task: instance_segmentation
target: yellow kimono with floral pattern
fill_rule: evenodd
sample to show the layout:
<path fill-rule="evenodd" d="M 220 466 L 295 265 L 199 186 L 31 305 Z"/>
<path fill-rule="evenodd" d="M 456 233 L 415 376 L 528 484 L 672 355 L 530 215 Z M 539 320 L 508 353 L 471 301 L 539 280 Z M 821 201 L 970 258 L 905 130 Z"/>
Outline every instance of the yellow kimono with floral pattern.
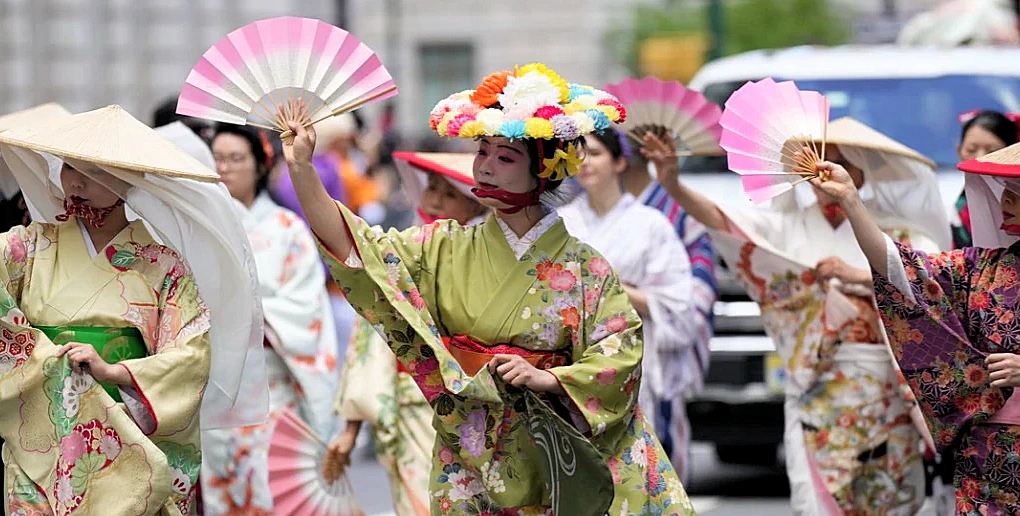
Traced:
<path fill-rule="evenodd" d="M 518 259 L 494 216 L 468 229 L 450 220 L 384 234 L 339 206 L 355 247 L 345 264 L 323 250 L 332 274 L 354 307 L 380 332 L 437 413 L 432 425 L 437 429 L 430 490 L 433 514 L 474 515 L 562 514 L 591 515 L 694 514 L 689 500 L 651 428 L 637 406 L 642 348 L 640 321 L 606 260 L 567 233 L 562 221 L 556 221 Z M 557 377 L 566 396 L 541 395 L 509 386 L 483 366 L 471 377 L 442 341 L 465 336 L 484 347 L 567 356 L 566 364 L 546 369 Z"/>
<path fill-rule="evenodd" d="M 77 220 L 57 225 L 34 223 L 0 235 L 0 393 L 0 434 L 4 439 L 6 513 L 18 515 L 93 515 L 190 514 L 194 509 L 194 491 L 200 467 L 199 410 L 209 371 L 209 317 L 189 268 L 173 250 L 155 243 L 140 220 L 132 223 L 92 257 Z M 118 387 L 124 403 L 117 403 L 90 375 L 73 373 L 66 358 L 53 358 L 61 343 L 74 340 L 72 327 L 136 328 L 144 341 L 148 357 L 119 361 L 131 373 L 132 385 Z M 52 341 L 34 327 L 68 327 Z"/>

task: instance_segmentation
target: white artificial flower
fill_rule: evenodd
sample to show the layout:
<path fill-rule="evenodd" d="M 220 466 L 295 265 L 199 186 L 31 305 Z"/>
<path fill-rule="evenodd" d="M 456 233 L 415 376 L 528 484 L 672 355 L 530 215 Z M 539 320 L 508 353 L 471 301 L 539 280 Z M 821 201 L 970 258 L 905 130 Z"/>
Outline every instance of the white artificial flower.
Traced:
<path fill-rule="evenodd" d="M 578 128 L 580 134 L 588 134 L 594 132 L 595 129 L 594 120 L 584 112 L 578 112 L 570 115 L 574 120 Z"/>
<path fill-rule="evenodd" d="M 507 118 L 522 120 L 532 117 L 536 110 L 544 106 L 559 105 L 561 90 L 552 83 L 548 77 L 537 72 L 530 72 L 520 77 L 509 77 L 507 84 L 502 93 L 496 97 L 505 110 Z"/>
<path fill-rule="evenodd" d="M 482 123 L 484 134 L 494 135 L 499 134 L 499 130 L 505 119 L 503 111 L 495 108 L 487 108 L 480 111 L 476 116 L 476 120 Z"/>

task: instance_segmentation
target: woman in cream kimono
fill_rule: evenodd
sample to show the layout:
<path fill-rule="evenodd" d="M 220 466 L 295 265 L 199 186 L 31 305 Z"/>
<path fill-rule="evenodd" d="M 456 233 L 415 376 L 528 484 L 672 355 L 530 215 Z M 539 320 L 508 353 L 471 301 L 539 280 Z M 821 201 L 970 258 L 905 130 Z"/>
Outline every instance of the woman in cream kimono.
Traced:
<path fill-rule="evenodd" d="M 542 64 L 531 64 L 488 76 L 477 89 L 452 95 L 434 108 L 430 125 L 443 136 L 479 138 L 474 166 L 475 194 L 498 212 L 480 225 L 465 228 L 455 221 L 442 221 L 403 232 L 374 230 L 344 206 L 328 198 L 310 162 L 315 133 L 303 126 L 311 119 L 288 117 L 296 138 L 283 148 L 299 197 L 336 280 L 358 311 L 380 331 L 436 412 L 430 496 L 433 514 L 568 514 L 579 515 L 694 514 L 688 498 L 651 427 L 636 404 L 642 352 L 640 321 L 607 262 L 590 248 L 568 235 L 556 212 L 541 205 L 540 197 L 577 171 L 584 135 L 605 129 L 625 116 L 623 106 L 607 93 L 567 82 Z"/>
<path fill-rule="evenodd" d="M 870 293 L 871 277 L 844 213 L 830 198 L 808 188 L 776 197 L 770 210 L 723 209 L 677 180 L 678 169 L 671 145 L 649 136 L 645 142 L 646 153 L 653 157 L 662 184 L 683 207 L 717 235 L 716 247 L 763 308 L 763 320 L 787 364 L 785 452 L 794 512 L 803 515 L 851 513 L 865 513 L 878 506 L 886 507 L 884 514 L 914 514 L 924 499 L 920 441 L 927 433 L 913 399 L 894 363 Z M 933 250 L 950 246 L 949 227 L 935 181 L 931 162 L 916 152 L 848 117 L 829 123 L 826 155 L 854 171 L 856 181 L 868 192 L 867 208 L 883 221 L 883 227 L 896 238 Z M 859 316 L 821 333 L 802 333 L 791 330 L 799 325 L 808 326 L 811 312 L 790 307 L 779 311 L 772 303 L 817 282 L 825 289 L 836 288 L 851 302 Z M 746 259 L 747 246 L 722 246 L 729 239 L 772 249 L 803 264 L 810 275 L 792 271 L 763 278 L 756 271 L 762 267 Z"/>
<path fill-rule="evenodd" d="M 429 475 L 436 432 L 431 425 L 434 412 L 416 385 L 410 372 L 401 365 L 383 339 L 368 322 L 360 317 L 345 360 L 336 402 L 336 411 L 346 422 L 347 428 L 331 445 L 324 465 L 327 480 L 333 479 L 347 467 L 360 428 L 365 421 L 371 425 L 376 448 L 376 456 L 388 473 L 396 513 L 401 516 L 427 516 L 429 512 Z M 483 222 L 487 210 L 469 190 L 474 183 L 470 173 L 474 157 L 470 154 L 397 152 L 393 155 L 406 193 L 417 209 L 421 225 L 443 219 L 453 219 L 467 227 Z"/>
<path fill-rule="evenodd" d="M 334 324 L 325 287 L 324 275 L 313 238 L 307 227 L 297 215 L 272 201 L 266 189 L 272 162 L 271 148 L 256 128 L 220 124 L 217 128 L 212 144 L 213 157 L 220 177 L 230 194 L 245 207 L 244 228 L 252 247 L 259 276 L 259 289 L 265 321 L 265 357 L 270 396 L 270 414 L 268 423 L 232 429 L 212 430 L 203 434 L 203 444 L 207 447 L 202 474 L 202 492 L 205 515 L 226 514 L 273 515 L 273 498 L 269 486 L 267 459 L 270 440 L 277 420 L 286 409 L 295 412 L 324 438 L 328 438 L 333 429 L 331 402 L 335 391 L 338 367 Z"/>
<path fill-rule="evenodd" d="M 586 137 L 586 155 L 576 179 L 586 193 L 558 210 L 569 232 L 604 255 L 617 273 L 632 304 L 641 316 L 645 345 L 645 355 L 642 365 L 643 375 L 639 398 L 640 406 L 651 421 L 662 421 L 655 416 L 663 402 L 672 408 L 672 427 L 656 428 L 661 440 L 669 436 L 674 444 L 673 464 L 681 478 L 686 477 L 690 440 L 689 423 L 686 416 L 686 396 L 695 386 L 681 380 L 695 378 L 700 366 L 692 350 L 698 331 L 692 305 L 688 302 L 692 288 L 691 265 L 685 248 L 668 220 L 659 212 L 638 202 L 633 196 L 622 191 L 620 174 L 627 166 L 627 137 L 614 130 Z"/>
<path fill-rule="evenodd" d="M 233 203 L 221 187 L 197 181 L 215 182 L 215 174 L 114 105 L 104 109 L 0 133 L 0 151 L 29 201 L 35 222 L 0 235 L 0 307 L 0 413 L 21 416 L 0 418 L 4 440 L 6 514 L 23 515 L 120 514 L 193 514 L 201 456 L 200 428 L 249 424 L 265 418 L 266 391 L 262 368 L 251 346 L 261 341 L 261 318 L 253 285 L 250 248 L 239 235 Z"/>

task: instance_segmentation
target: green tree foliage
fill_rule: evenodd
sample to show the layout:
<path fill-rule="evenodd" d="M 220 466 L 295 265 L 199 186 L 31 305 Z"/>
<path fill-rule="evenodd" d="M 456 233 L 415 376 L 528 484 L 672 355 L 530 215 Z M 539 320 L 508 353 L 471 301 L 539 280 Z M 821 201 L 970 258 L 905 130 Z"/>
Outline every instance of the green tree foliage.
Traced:
<path fill-rule="evenodd" d="M 723 39 L 724 54 L 728 55 L 757 49 L 780 48 L 802 45 L 839 45 L 847 42 L 850 35 L 849 20 L 833 9 L 827 0 L 738 0 L 724 2 Z M 642 42 L 651 37 L 685 33 L 710 32 L 706 6 L 693 7 L 688 3 L 672 2 L 667 6 L 635 6 L 633 13 L 633 24 L 629 27 L 608 34 L 608 44 L 619 51 L 622 62 L 634 73 L 639 73 L 639 53 Z"/>

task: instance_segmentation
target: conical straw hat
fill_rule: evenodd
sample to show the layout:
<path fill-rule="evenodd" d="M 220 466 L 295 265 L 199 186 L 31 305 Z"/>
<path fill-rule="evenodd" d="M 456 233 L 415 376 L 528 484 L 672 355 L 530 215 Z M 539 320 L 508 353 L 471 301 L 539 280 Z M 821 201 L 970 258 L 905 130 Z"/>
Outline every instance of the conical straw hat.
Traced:
<path fill-rule="evenodd" d="M 60 105 L 55 103 L 47 103 L 24 110 L 0 116 L 0 132 L 7 130 L 16 128 L 27 125 L 36 125 L 48 123 L 59 118 L 66 118 L 72 116 L 71 112 Z"/>
<path fill-rule="evenodd" d="M 219 181 L 219 176 L 186 152 L 161 137 L 152 129 L 133 117 L 119 106 L 112 105 L 104 108 L 41 124 L 25 124 L 20 127 L 0 132 L 0 143 L 96 164 L 155 175 L 184 178 L 208 182 Z"/>
<path fill-rule="evenodd" d="M 474 186 L 473 170 L 474 154 L 464 153 L 405 152 L 393 152 L 394 159 L 404 161 L 413 166 L 427 172 L 434 172 L 442 175 L 454 181 L 471 186 Z"/>
<path fill-rule="evenodd" d="M 826 143 L 830 144 L 852 146 L 899 155 L 922 162 L 935 169 L 936 164 L 933 160 L 876 130 L 850 117 L 843 117 L 828 123 Z"/>
<path fill-rule="evenodd" d="M 399 152 L 393 152 L 393 157 L 406 191 L 414 205 L 419 206 L 422 201 L 423 194 L 427 186 L 427 173 L 435 173 L 447 178 L 452 186 L 469 198 L 477 199 L 470 189 L 474 187 L 473 168 L 474 154 L 468 153 Z"/>
<path fill-rule="evenodd" d="M 1006 177 L 1020 177 L 1020 143 L 1018 143 L 988 154 L 978 158 L 969 160 L 959 164 L 958 167 L 961 171 L 978 174 Z"/>

